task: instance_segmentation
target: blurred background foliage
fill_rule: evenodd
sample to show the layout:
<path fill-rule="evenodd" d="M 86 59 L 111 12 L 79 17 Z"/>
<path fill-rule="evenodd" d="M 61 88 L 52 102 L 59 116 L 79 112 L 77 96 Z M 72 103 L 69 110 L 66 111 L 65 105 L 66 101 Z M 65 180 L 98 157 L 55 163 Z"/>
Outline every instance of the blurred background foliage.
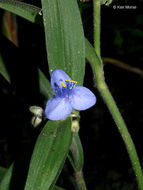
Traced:
<path fill-rule="evenodd" d="M 45 75 L 49 78 L 45 45 L 44 32 L 42 28 L 8 12 L 0 9 L 0 21 L 1 25 L 0 36 L 0 61 L 4 62 L 6 68 L 0 68 L 1 69 L 6 69 L 9 73 L 11 84 L 0 74 L 0 103 L 1 107 L 0 148 L 0 165 L 7 168 L 15 159 L 17 162 L 17 171 L 20 167 L 18 190 L 23 182 L 21 177 L 26 176 L 29 160 L 33 146 L 40 129 L 34 129 L 31 124 L 31 115 L 29 111 L 29 106 L 33 105 L 37 105 L 44 108 L 46 100 L 40 93 L 38 79 L 37 67 L 41 68 Z M 104 62 L 104 66 L 105 78 L 108 85 L 126 122 L 137 149 L 142 166 L 143 164 L 143 145 L 142 141 L 143 129 L 143 67 L 143 59 L 142 55 L 143 49 L 143 0 L 113 0 L 111 4 L 107 6 L 103 4 L 101 10 L 101 52 Z M 81 127 L 79 132 L 83 146 L 85 158 L 84 174 L 88 189 L 99 190 L 136 190 L 137 188 L 133 171 L 124 145 L 112 119 L 108 111 L 96 89 L 96 81 L 94 81 L 91 69 L 87 62 L 84 85 L 91 89 L 97 95 L 97 103 L 95 107 L 81 113 Z M 79 0 L 79 7 L 81 12 L 85 36 L 93 43 L 93 5 L 91 0 L 84 2 Z M 73 180 L 72 178 L 73 172 L 67 161 L 58 182 L 62 186 L 69 190 L 73 188 L 71 184 Z M 40 0 L 24 0 L 26 2 L 40 7 Z M 124 5 L 134 6 L 137 8 L 123 9 L 117 8 L 117 6 L 126 6 Z M 19 166 L 22 159 L 23 167 Z M 131 67 L 133 70 L 131 73 Z"/>

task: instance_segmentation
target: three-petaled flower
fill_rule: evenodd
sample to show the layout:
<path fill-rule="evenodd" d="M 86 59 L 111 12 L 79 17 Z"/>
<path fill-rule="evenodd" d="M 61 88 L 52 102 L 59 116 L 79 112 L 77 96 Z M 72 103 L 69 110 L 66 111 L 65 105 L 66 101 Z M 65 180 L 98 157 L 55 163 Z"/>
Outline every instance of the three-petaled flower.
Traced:
<path fill-rule="evenodd" d="M 45 115 L 48 119 L 53 120 L 60 120 L 64 119 L 69 115 L 71 114 L 72 110 L 72 109 L 79 110 L 85 110 L 93 106 L 96 102 L 96 98 L 94 94 L 87 88 L 81 86 L 77 86 L 77 82 L 71 79 L 63 70 L 57 69 L 53 71 L 51 77 L 51 86 L 54 93 L 54 96 L 50 99 L 48 101 L 46 105 L 45 111 Z"/>

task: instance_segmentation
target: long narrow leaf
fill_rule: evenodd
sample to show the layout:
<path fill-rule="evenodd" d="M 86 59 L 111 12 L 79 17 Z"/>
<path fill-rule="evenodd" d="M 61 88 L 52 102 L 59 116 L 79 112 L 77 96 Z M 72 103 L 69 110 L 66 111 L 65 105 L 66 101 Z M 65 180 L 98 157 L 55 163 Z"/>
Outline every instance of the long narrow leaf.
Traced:
<path fill-rule="evenodd" d="M 40 69 L 38 69 L 39 81 L 40 92 L 48 99 L 52 97 L 53 95 L 53 94 L 50 83 L 49 81 Z"/>
<path fill-rule="evenodd" d="M 2 8 L 3 9 L 11 12 L 28 20 L 34 23 L 41 24 L 43 19 L 40 10 L 41 12 L 41 9 L 33 5 L 18 1 L 14 0 L 0 0 L 0 8 Z"/>
<path fill-rule="evenodd" d="M 7 170 L 6 168 L 0 166 L 0 183 Z"/>
<path fill-rule="evenodd" d="M 0 185 L 0 189 L 3 190 L 9 190 L 10 188 L 10 184 L 13 170 L 13 164 L 12 164 L 9 169 L 5 172 L 5 174 L 2 179 Z"/>
<path fill-rule="evenodd" d="M 79 135 L 78 134 L 74 134 L 72 140 L 72 142 L 70 148 L 70 153 L 68 157 L 70 162 L 71 162 L 72 165 L 75 171 L 79 171 L 83 169 L 84 160 L 83 151 Z"/>
<path fill-rule="evenodd" d="M 69 151 L 69 147 L 71 143 L 71 137 L 72 137 L 71 133 L 70 124 L 70 120 L 66 120 L 62 122 L 55 122 L 51 121 L 47 122 L 47 123 L 41 132 L 40 136 L 39 136 L 35 146 L 31 161 L 26 184 L 25 189 L 26 190 L 33 190 L 37 189 L 44 190 L 48 190 L 52 189 L 60 172 L 62 168 L 68 152 Z"/>
<path fill-rule="evenodd" d="M 3 59 L 1 55 L 0 56 L 0 73 L 10 84 L 10 77 L 5 65 Z"/>
<path fill-rule="evenodd" d="M 9 169 L 3 168 L 5 167 L 0 167 L 0 189 L 3 190 L 9 190 L 10 185 L 11 181 L 11 178 L 13 170 L 13 164 L 12 164 Z M 54 186 L 53 190 L 66 190 L 58 186 Z"/>
<path fill-rule="evenodd" d="M 81 19 L 80 14 L 76 0 L 42 0 L 42 6 L 44 22 L 45 30 L 46 41 L 46 45 L 48 57 L 48 62 L 50 70 L 51 71 L 58 68 L 62 69 L 68 73 L 72 78 L 73 80 L 77 80 L 79 83 L 79 85 L 82 85 L 84 76 L 85 64 L 85 56 L 84 37 Z"/>

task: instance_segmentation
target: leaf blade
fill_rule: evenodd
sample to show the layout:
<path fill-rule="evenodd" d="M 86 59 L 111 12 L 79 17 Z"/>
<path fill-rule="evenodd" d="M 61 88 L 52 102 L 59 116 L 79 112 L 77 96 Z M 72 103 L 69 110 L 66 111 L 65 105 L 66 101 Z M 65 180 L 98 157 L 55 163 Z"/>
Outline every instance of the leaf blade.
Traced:
<path fill-rule="evenodd" d="M 48 99 L 52 97 L 53 95 L 53 94 L 50 83 L 49 81 L 40 69 L 38 69 L 39 83 L 40 91 L 44 96 L 44 97 Z"/>
<path fill-rule="evenodd" d="M 83 169 L 84 161 L 84 157 L 83 150 L 79 135 L 75 133 L 76 134 L 73 134 L 72 142 L 70 148 L 70 154 L 68 156 L 69 160 L 71 163 L 71 164 L 76 172 L 81 170 Z"/>
<path fill-rule="evenodd" d="M 41 9 L 33 5 L 18 1 L 14 0 L 0 0 L 0 8 L 2 8 L 3 9 L 11 12 L 28 20 L 32 22 L 32 23 L 36 23 L 39 24 L 44 22 L 41 22 L 42 20 L 42 18 L 40 14 Z"/>
<path fill-rule="evenodd" d="M 78 7 L 76 0 L 52 0 L 54 1 L 48 0 L 42 0 L 42 6 L 44 21 L 46 41 L 46 45 L 48 57 L 48 59 L 49 69 L 51 73 L 53 70 L 58 68 L 63 70 L 70 75 L 73 79 L 78 81 L 80 86 L 81 84 L 82 86 L 83 81 L 85 65 L 85 57 L 84 36 L 83 31 L 82 24 Z"/>
<path fill-rule="evenodd" d="M 10 84 L 11 82 L 10 81 L 10 77 L 4 62 L 2 57 L 0 53 L 0 73 Z"/>
<path fill-rule="evenodd" d="M 67 120 L 59 122 L 48 121 L 37 140 L 32 157 L 29 171 L 25 188 L 25 190 L 31 190 L 38 189 L 42 190 L 47 189 L 52 189 L 60 172 L 62 168 L 68 152 L 71 141 L 71 137 L 72 137 L 71 133 L 70 124 L 70 120 Z"/>
<path fill-rule="evenodd" d="M 1 181 L 3 178 L 3 177 L 7 171 L 7 169 L 3 167 L 0 166 L 0 183 Z"/>
<path fill-rule="evenodd" d="M 5 173 L 1 181 L 0 185 L 0 189 L 5 190 L 9 190 L 10 186 L 11 178 L 12 178 L 13 168 L 13 164 L 11 164 L 11 165 L 7 171 Z"/>

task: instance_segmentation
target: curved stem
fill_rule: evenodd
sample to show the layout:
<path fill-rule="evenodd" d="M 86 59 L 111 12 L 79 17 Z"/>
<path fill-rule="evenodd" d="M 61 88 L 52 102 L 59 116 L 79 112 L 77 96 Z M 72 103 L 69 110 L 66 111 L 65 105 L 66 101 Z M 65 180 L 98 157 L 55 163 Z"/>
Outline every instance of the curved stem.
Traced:
<path fill-rule="evenodd" d="M 116 59 L 104 57 L 102 59 L 104 63 L 111 63 L 113 65 L 128 71 L 131 72 L 136 73 L 134 74 L 139 74 L 142 78 L 143 76 L 143 70 L 137 67 L 135 67 L 131 66 L 126 63 L 123 62 Z"/>
<path fill-rule="evenodd" d="M 139 160 L 137 154 L 136 149 L 133 142 L 128 130 L 124 121 L 112 96 L 105 82 L 102 81 L 102 84 L 101 82 L 99 87 L 98 85 L 98 90 L 99 90 L 101 95 L 109 110 L 118 128 L 124 142 L 130 158 L 132 165 L 133 168 L 138 182 L 139 189 L 142 190 L 143 190 L 143 177 L 141 168 Z"/>
<path fill-rule="evenodd" d="M 103 64 L 102 64 L 101 60 L 96 54 L 96 53 L 90 43 L 86 40 L 85 39 L 85 43 L 86 57 L 90 64 L 94 73 L 94 75 L 96 79 L 96 85 L 100 93 L 110 112 L 117 126 L 122 137 L 129 155 L 136 177 L 139 189 L 142 190 L 143 190 L 143 177 L 142 170 L 140 164 L 135 147 L 128 130 L 126 125 L 122 117 L 114 100 L 104 80 Z"/>

